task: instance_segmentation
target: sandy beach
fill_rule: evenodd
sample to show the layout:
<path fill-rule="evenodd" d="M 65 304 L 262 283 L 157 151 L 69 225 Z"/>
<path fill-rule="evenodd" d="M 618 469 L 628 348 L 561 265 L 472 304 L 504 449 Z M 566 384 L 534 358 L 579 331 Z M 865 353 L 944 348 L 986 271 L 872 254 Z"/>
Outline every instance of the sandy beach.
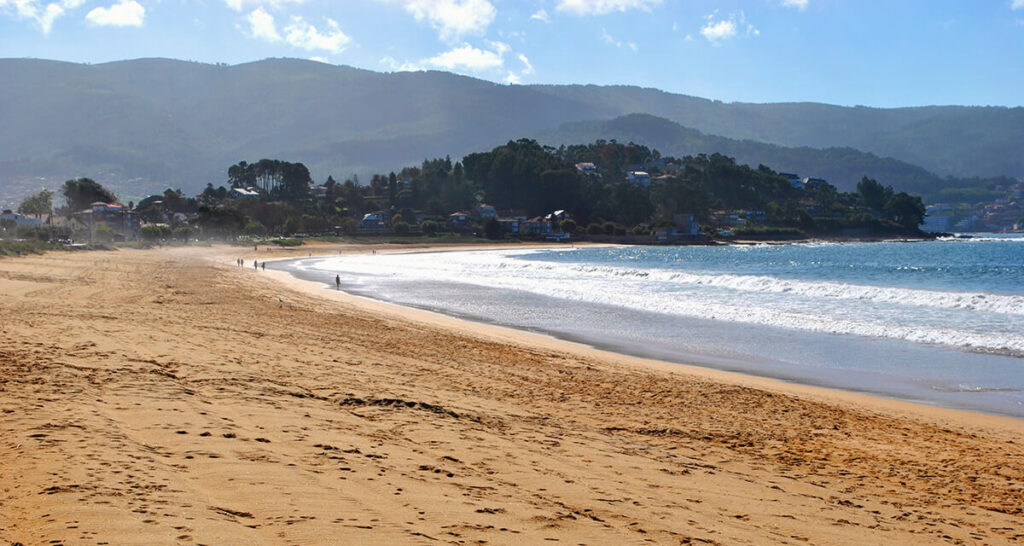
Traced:
<path fill-rule="evenodd" d="M 252 260 L 370 250 L 326 245 L 287 251 L 229 247 L 76 252 L 0 260 L 0 540 L 12 544 L 541 544 L 800 544 L 1003 544 L 1024 542 L 1024 421 L 906 403 L 616 355 L 547 337 L 463 321 L 346 295 L 272 271 L 253 270 Z"/>

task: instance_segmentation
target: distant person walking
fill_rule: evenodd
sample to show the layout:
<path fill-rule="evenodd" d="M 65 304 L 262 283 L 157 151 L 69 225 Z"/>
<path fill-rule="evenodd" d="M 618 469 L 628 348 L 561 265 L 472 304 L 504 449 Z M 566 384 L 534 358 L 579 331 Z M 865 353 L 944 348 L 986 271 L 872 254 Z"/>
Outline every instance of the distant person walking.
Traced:
<path fill-rule="evenodd" d="M 339 290 L 340 290 L 340 275 L 336 275 L 336 280 L 335 278 L 336 285 L 336 289 Z"/>
<path fill-rule="evenodd" d="M 266 261 L 262 262 L 261 266 L 262 270 L 266 271 L 265 270 L 266 262 L 264 262 Z"/>
<path fill-rule="evenodd" d="M 258 271 L 258 261 L 256 260 L 254 260 L 254 269 L 257 269 Z"/>

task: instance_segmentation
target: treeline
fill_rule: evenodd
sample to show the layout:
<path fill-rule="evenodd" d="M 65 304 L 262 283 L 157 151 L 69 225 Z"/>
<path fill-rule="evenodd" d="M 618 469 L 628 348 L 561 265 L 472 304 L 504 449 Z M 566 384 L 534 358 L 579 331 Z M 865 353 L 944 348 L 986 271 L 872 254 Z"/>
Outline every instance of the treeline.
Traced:
<path fill-rule="evenodd" d="M 854 192 L 841 192 L 824 181 L 803 188 L 763 165 L 753 169 L 721 154 L 667 157 L 645 146 L 600 140 L 590 144 L 553 148 L 524 138 L 453 162 L 449 157 L 424 160 L 421 165 L 374 176 L 364 185 L 355 177 L 339 183 L 332 177 L 315 186 L 305 165 L 267 158 L 253 163 L 241 162 L 228 168 L 226 186 L 209 185 L 193 198 L 171 189 L 132 205 L 144 224 L 163 225 L 172 231 L 187 225 L 195 233 L 226 237 L 340 233 L 355 233 L 363 215 L 381 211 L 395 231 L 432 233 L 461 228 L 450 224 L 448 215 L 488 203 L 503 216 L 538 217 L 563 209 L 574 221 L 554 228 L 568 227 L 582 233 L 650 233 L 655 227 L 672 225 L 679 215 L 693 215 L 707 234 L 735 225 L 737 216 L 749 224 L 814 233 L 830 233 L 856 227 L 875 233 L 915 233 L 926 212 L 920 199 L 865 177 Z M 92 185 L 70 180 L 64 195 L 76 207 L 100 194 Z M 501 230 L 479 218 L 469 230 L 499 237 Z M 642 169 L 650 177 L 627 179 L 628 173 Z M 580 163 L 593 163 L 594 169 L 576 168 Z M 153 230 L 149 234 L 166 235 L 166 231 Z"/>

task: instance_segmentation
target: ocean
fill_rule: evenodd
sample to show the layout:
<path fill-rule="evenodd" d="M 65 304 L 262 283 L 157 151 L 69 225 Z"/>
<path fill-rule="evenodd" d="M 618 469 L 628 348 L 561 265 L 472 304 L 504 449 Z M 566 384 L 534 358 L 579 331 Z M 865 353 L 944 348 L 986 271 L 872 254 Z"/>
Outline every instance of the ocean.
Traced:
<path fill-rule="evenodd" d="M 906 243 L 834 243 L 706 247 L 626 246 L 517 250 L 359 254 L 295 260 L 274 265 L 300 277 L 334 286 L 335 275 L 341 275 L 344 291 L 464 318 L 539 332 L 617 352 L 937 405 L 1024 418 L 1024 236 L 988 236 L 975 238 Z"/>

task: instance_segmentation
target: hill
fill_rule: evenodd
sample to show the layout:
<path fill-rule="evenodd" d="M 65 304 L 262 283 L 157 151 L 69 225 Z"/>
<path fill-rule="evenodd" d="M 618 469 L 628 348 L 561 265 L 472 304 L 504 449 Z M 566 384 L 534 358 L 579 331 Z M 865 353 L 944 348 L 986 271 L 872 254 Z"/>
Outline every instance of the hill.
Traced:
<path fill-rule="evenodd" d="M 987 184 L 989 179 L 965 179 L 953 177 L 941 177 L 921 167 L 891 158 L 885 158 L 848 147 L 834 147 L 821 149 L 808 147 L 786 147 L 749 140 L 740 140 L 705 134 L 659 117 L 643 114 L 632 114 L 611 120 L 566 123 L 552 130 L 538 132 L 532 135 L 538 142 L 554 146 L 596 141 L 600 139 L 633 142 L 656 149 L 663 154 L 679 157 L 690 155 L 720 153 L 734 158 L 740 163 L 755 166 L 763 163 L 777 171 L 798 173 L 802 176 L 824 178 L 843 191 L 854 191 L 858 182 L 865 176 L 878 179 L 903 191 L 929 196 L 949 187 L 968 187 Z"/>
<path fill-rule="evenodd" d="M 730 104 L 634 87 L 558 86 L 508 86 L 441 72 L 383 73 L 292 59 L 273 59 L 232 66 L 159 59 L 146 59 L 89 65 L 30 59 L 2 59 L 0 65 L 0 184 L 4 193 L 88 175 L 116 189 L 122 196 L 139 196 L 170 185 L 192 193 L 208 183 L 223 184 L 227 165 L 271 156 L 306 163 L 317 180 L 392 170 L 433 156 L 459 156 L 527 135 L 552 131 L 566 123 L 610 119 L 637 112 L 659 116 L 710 135 L 775 144 L 774 157 L 815 155 L 805 150 L 786 152 L 781 146 L 850 148 L 922 166 L 941 175 L 1024 175 L 1024 108 L 931 107 L 895 109 L 849 108 L 817 104 Z M 809 172 L 818 170 L 794 161 L 794 169 Z M 855 156 L 853 151 L 832 151 L 828 153 Z"/>
<path fill-rule="evenodd" d="M 654 89 L 618 86 L 532 86 L 537 90 L 556 97 L 579 101 L 616 114 L 645 113 L 664 118 L 705 133 L 743 140 L 753 140 L 790 147 L 848 147 L 886 157 L 893 157 L 939 174 L 965 177 L 1006 175 L 1016 177 L 1024 176 L 1024 155 L 1019 144 L 1024 141 L 1024 108 L 948 106 L 935 106 L 886 109 L 862 107 L 845 107 L 814 103 L 785 103 L 767 104 L 729 103 L 668 93 Z"/>

